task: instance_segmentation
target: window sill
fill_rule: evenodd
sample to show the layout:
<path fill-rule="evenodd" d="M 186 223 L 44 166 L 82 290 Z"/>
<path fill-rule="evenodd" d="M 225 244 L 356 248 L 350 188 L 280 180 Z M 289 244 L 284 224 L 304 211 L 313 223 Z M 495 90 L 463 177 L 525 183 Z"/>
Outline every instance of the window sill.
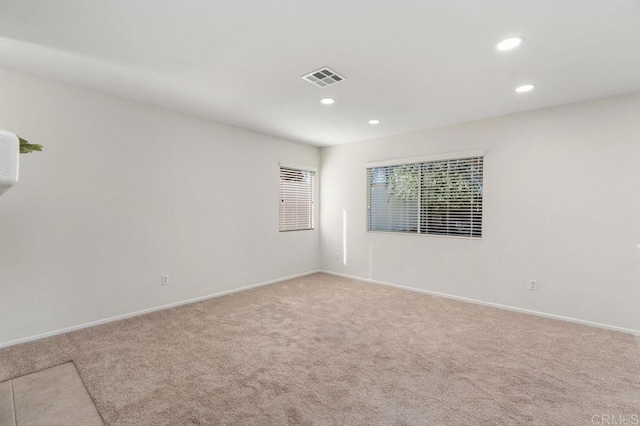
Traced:
<path fill-rule="evenodd" d="M 365 231 L 369 234 L 378 234 L 397 235 L 420 236 L 436 238 L 455 239 L 477 241 L 482 241 L 482 237 L 454 236 L 456 235 L 443 235 L 423 233 L 394 232 L 384 231 Z"/>

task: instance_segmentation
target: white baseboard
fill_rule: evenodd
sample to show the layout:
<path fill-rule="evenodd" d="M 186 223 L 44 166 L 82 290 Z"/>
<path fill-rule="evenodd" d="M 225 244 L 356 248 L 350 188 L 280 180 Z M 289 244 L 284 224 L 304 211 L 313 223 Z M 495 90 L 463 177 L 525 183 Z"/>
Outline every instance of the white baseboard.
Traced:
<path fill-rule="evenodd" d="M 309 275 L 320 272 L 319 270 L 316 270 L 277 279 L 263 282 L 225 291 L 202 296 L 172 303 L 124 314 L 85 323 L 78 325 L 23 338 L 1 343 L 0 344 L 0 349 L 6 347 L 29 342 L 73 331 L 116 321 L 141 315 L 147 314 L 152 312 L 179 306 L 226 295 L 280 282 Z"/>
<path fill-rule="evenodd" d="M 551 314 L 489 302 L 411 287 L 361 277 L 325 270 L 315 270 L 303 273 L 220 292 L 132 312 L 61 329 L 10 341 L 0 343 L 0 348 L 2 348 L 33 341 L 77 330 L 108 323 L 149 313 L 226 295 L 309 275 L 320 272 L 379 285 L 383 285 L 426 294 L 487 306 L 559 320 L 628 333 L 640 337 L 640 330 L 631 329 Z"/>
<path fill-rule="evenodd" d="M 586 325 L 599 328 L 628 333 L 636 336 L 640 336 L 640 330 L 637 330 L 584 320 L 552 314 L 520 308 L 489 302 L 438 292 L 412 287 L 395 284 L 366 278 L 325 270 L 319 272 L 342 277 L 379 285 L 383 285 L 402 289 L 446 298 L 486 306 L 517 312 L 529 314 L 547 318 Z"/>

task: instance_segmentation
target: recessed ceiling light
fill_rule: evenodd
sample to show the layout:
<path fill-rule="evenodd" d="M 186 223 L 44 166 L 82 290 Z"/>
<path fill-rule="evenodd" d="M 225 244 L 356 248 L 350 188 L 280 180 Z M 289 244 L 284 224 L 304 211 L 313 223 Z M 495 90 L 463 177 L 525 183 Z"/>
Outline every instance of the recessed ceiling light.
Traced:
<path fill-rule="evenodd" d="M 535 87 L 533 84 L 527 84 L 518 87 L 514 90 L 518 93 L 523 93 L 532 91 Z"/>
<path fill-rule="evenodd" d="M 497 48 L 498 50 L 503 51 L 510 50 L 515 48 L 521 45 L 523 41 L 523 37 L 512 37 L 504 40 L 499 43 L 498 42 Z"/>
<path fill-rule="evenodd" d="M 368 121 L 369 124 L 374 125 L 380 124 L 381 121 L 377 119 L 373 119 Z"/>
<path fill-rule="evenodd" d="M 325 105 L 330 105 L 336 102 L 335 101 L 335 100 L 331 98 L 322 98 L 320 102 Z"/>

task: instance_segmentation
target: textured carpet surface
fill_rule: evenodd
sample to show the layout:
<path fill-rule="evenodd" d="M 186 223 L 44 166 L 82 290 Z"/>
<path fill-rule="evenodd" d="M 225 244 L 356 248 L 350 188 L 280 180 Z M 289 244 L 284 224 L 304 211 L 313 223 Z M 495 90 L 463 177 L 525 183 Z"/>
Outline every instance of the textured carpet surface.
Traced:
<path fill-rule="evenodd" d="M 557 425 L 590 425 L 606 416 L 640 416 L 640 346 L 633 336 L 415 293 L 322 274 L 314 275 L 100 326 L 0 350 L 0 382 L 72 360 L 102 416 L 109 425 L 497 425 L 508 424 Z"/>

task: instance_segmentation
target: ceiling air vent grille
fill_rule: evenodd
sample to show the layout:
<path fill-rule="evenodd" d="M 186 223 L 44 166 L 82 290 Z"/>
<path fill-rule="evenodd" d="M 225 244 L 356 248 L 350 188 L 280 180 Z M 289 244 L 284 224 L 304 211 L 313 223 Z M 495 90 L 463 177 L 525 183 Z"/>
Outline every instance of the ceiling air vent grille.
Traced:
<path fill-rule="evenodd" d="M 334 71 L 327 67 L 322 68 L 317 70 L 303 76 L 301 78 L 319 87 L 323 88 L 331 86 L 343 81 L 347 79 L 346 78 Z"/>

